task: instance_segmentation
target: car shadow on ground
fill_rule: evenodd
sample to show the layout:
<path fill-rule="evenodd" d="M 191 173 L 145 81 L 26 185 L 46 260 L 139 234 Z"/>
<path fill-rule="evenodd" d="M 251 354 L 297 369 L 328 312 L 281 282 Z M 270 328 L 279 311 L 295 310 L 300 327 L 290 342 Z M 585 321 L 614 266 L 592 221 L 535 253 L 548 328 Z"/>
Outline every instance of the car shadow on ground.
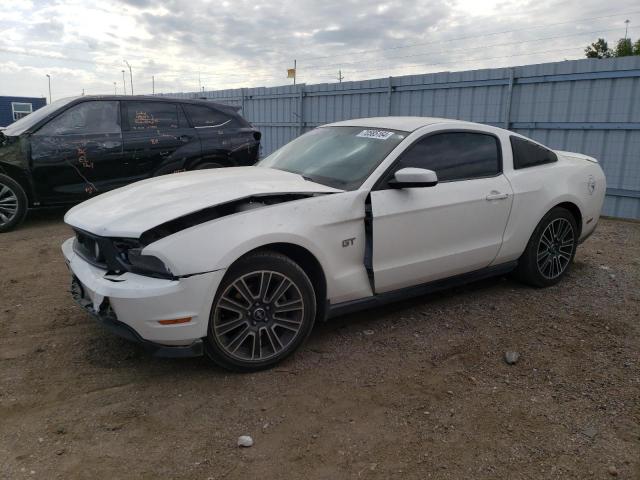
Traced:
<path fill-rule="evenodd" d="M 330 319 L 325 322 L 317 322 L 309 339 L 296 354 L 286 359 L 271 369 L 257 373 L 266 375 L 280 369 L 289 370 L 296 367 L 296 359 L 301 360 L 304 355 L 311 353 L 329 337 L 343 331 L 352 333 L 380 327 L 380 323 L 420 310 L 427 310 L 436 304 L 456 296 L 462 305 L 480 292 L 484 295 L 497 295 L 504 289 L 530 289 L 506 276 L 500 276 L 471 283 L 463 286 L 446 289 L 441 291 Z M 205 357 L 181 359 L 161 358 L 155 357 L 141 346 L 116 336 L 96 325 L 90 336 L 83 341 L 84 345 L 81 355 L 84 361 L 97 368 L 117 369 L 121 368 L 132 369 L 147 375 L 151 373 L 160 377 L 174 374 L 199 376 L 206 375 L 215 378 L 227 376 L 229 372 L 219 367 Z M 422 321 L 430 321 L 429 317 L 425 316 Z M 86 321 L 94 321 L 88 317 Z"/>
<path fill-rule="evenodd" d="M 64 215 L 68 211 L 70 207 L 52 207 L 29 210 L 25 219 L 22 224 L 18 226 L 16 230 L 30 230 L 50 226 L 57 225 L 63 222 Z"/>

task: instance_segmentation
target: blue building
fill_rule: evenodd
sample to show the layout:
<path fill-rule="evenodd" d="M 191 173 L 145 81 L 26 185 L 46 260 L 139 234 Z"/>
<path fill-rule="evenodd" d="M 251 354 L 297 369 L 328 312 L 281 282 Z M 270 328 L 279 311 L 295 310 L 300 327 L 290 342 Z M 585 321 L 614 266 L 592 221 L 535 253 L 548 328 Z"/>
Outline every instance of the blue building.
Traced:
<path fill-rule="evenodd" d="M 0 96 L 0 127 L 5 127 L 17 120 L 46 105 L 46 98 L 26 97 Z"/>

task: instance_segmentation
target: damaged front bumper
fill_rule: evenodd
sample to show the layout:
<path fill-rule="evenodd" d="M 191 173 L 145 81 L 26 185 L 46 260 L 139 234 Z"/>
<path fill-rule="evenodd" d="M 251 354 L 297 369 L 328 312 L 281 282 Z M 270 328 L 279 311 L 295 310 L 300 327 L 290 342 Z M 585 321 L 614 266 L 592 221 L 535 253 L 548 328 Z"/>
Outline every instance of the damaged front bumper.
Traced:
<path fill-rule="evenodd" d="M 72 294 L 76 302 L 108 329 L 125 338 L 141 344 L 158 356 L 182 357 L 203 355 L 203 339 L 207 334 L 209 315 L 214 294 L 224 274 L 223 269 L 178 279 L 158 279 L 127 272 L 117 276 L 108 275 L 106 271 L 91 265 L 73 251 L 73 237 L 61 245 L 66 262 L 73 275 Z M 190 319 L 186 322 L 170 323 L 175 319 Z"/>

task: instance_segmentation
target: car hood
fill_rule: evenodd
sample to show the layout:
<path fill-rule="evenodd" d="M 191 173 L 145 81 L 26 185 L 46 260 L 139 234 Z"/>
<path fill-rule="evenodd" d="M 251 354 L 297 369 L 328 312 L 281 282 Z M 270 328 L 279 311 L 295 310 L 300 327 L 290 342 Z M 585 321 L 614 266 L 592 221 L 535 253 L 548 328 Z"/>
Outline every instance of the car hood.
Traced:
<path fill-rule="evenodd" d="M 73 227 L 101 236 L 131 238 L 139 238 L 143 232 L 166 222 L 203 209 L 247 197 L 274 194 L 297 193 L 334 193 L 340 190 L 306 180 L 301 175 L 263 167 L 233 167 L 216 169 L 195 171 L 166 175 L 138 182 L 98 196 L 82 203 L 69 210 L 65 216 L 65 222 Z"/>

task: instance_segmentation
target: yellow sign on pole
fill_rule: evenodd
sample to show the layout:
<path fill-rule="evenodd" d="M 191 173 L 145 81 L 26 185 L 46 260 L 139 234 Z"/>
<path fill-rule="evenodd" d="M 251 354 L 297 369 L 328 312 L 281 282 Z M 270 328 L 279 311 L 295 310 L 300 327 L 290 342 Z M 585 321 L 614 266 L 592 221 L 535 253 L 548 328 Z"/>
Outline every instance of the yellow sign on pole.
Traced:
<path fill-rule="evenodd" d="M 296 69 L 294 68 L 287 70 L 287 78 L 295 78 L 296 74 Z"/>

